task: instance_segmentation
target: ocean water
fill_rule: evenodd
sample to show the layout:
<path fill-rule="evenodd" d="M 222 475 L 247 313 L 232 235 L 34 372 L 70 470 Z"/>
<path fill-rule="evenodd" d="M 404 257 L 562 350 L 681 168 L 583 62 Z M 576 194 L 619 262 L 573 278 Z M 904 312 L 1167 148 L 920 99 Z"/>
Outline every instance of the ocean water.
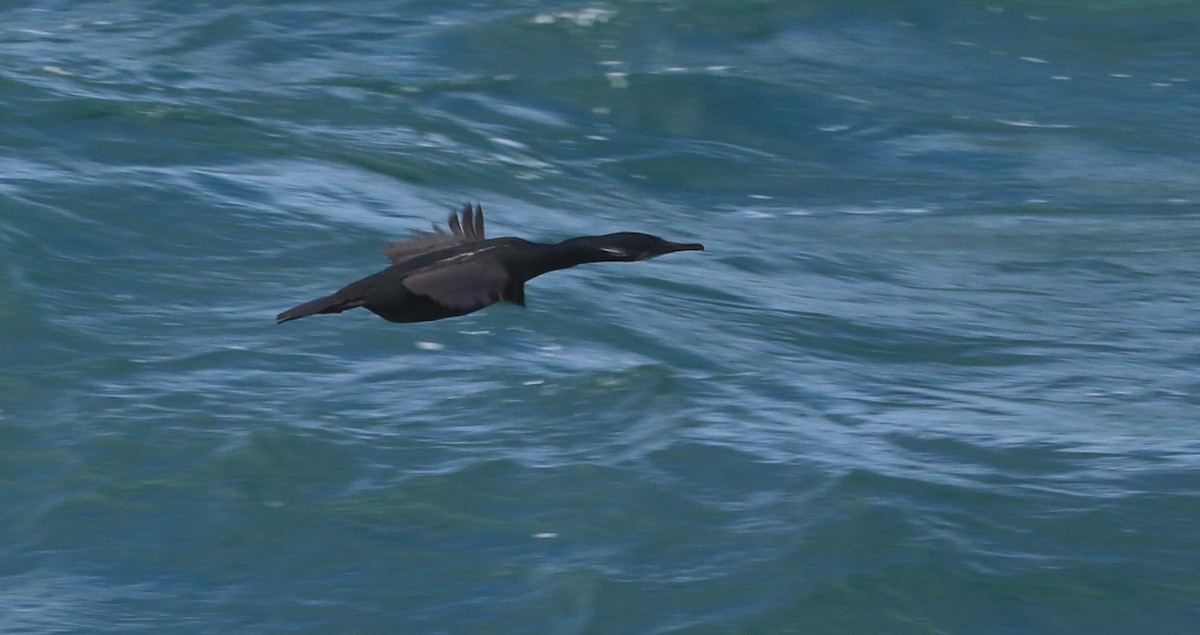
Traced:
<path fill-rule="evenodd" d="M 966 633 L 1187 634 L 1200 622 L 1200 7 L 1190 1 L 930 2 L 685 0 L 590 2 L 154 2 L 19 0 L 0 7 L 0 633 Z M 384 267 L 380 249 L 471 200 L 483 203 L 491 233 L 542 240 L 634 229 L 708 247 L 647 262 L 588 265 L 534 280 L 526 309 L 504 305 L 452 320 L 401 326 L 360 311 L 275 325 L 275 313 Z"/>

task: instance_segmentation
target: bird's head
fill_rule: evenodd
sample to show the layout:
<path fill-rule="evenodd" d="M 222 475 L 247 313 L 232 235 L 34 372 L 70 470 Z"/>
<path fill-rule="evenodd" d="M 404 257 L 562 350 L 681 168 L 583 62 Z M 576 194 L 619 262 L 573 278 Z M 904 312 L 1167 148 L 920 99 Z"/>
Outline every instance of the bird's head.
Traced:
<path fill-rule="evenodd" d="M 639 261 L 679 251 L 695 250 L 704 251 L 704 245 L 697 243 L 675 243 L 652 235 L 635 232 L 621 232 L 602 236 L 592 237 L 592 246 L 604 255 L 604 260 L 621 261 Z"/>

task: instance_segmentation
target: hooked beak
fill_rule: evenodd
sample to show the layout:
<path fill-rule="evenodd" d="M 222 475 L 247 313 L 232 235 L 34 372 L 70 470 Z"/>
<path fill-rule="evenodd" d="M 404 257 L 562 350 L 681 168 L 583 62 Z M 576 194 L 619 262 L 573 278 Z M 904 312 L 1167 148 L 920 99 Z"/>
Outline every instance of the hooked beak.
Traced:
<path fill-rule="evenodd" d="M 699 243 L 676 243 L 668 241 L 664 241 L 653 250 L 641 253 L 636 260 L 644 260 L 654 258 L 665 254 L 683 251 L 695 250 L 700 251 L 704 251 L 704 246 Z"/>
<path fill-rule="evenodd" d="M 663 253 L 671 253 L 681 251 L 695 250 L 698 251 L 704 251 L 704 246 L 699 243 L 675 243 L 667 241 L 664 246 Z"/>

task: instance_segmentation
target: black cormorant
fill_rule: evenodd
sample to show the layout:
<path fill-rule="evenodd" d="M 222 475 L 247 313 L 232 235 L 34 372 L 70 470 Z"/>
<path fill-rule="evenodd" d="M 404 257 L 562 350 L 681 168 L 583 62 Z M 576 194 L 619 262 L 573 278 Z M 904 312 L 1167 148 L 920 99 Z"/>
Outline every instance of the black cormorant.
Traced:
<path fill-rule="evenodd" d="M 304 303 L 281 313 L 276 318 L 278 323 L 320 313 L 338 313 L 361 306 L 391 322 L 421 322 L 464 315 L 498 302 L 508 302 L 524 306 L 524 286 L 527 281 L 542 274 L 586 263 L 608 261 L 638 261 L 677 251 L 705 249 L 700 243 L 674 243 L 652 235 L 630 232 L 572 238 L 556 244 L 537 243 L 514 237 L 485 239 L 482 206 L 466 204 L 460 211 L 461 218 L 452 211 L 449 217 L 450 234 L 434 224 L 435 234 L 420 234 L 387 247 L 384 252 L 392 264 L 388 268 L 350 284 L 333 294 Z"/>

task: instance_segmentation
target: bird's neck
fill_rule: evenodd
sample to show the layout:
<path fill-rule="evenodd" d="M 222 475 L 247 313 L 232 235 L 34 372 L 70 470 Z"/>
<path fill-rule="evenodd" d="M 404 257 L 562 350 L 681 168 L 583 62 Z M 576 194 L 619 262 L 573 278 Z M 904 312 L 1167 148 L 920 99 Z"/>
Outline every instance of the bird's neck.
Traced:
<path fill-rule="evenodd" d="M 527 280 L 545 273 L 570 268 L 581 264 L 619 260 L 614 254 L 599 247 L 595 241 L 597 237 L 583 236 L 552 244 L 532 243 L 535 247 L 524 261 L 522 269 L 523 277 Z"/>

